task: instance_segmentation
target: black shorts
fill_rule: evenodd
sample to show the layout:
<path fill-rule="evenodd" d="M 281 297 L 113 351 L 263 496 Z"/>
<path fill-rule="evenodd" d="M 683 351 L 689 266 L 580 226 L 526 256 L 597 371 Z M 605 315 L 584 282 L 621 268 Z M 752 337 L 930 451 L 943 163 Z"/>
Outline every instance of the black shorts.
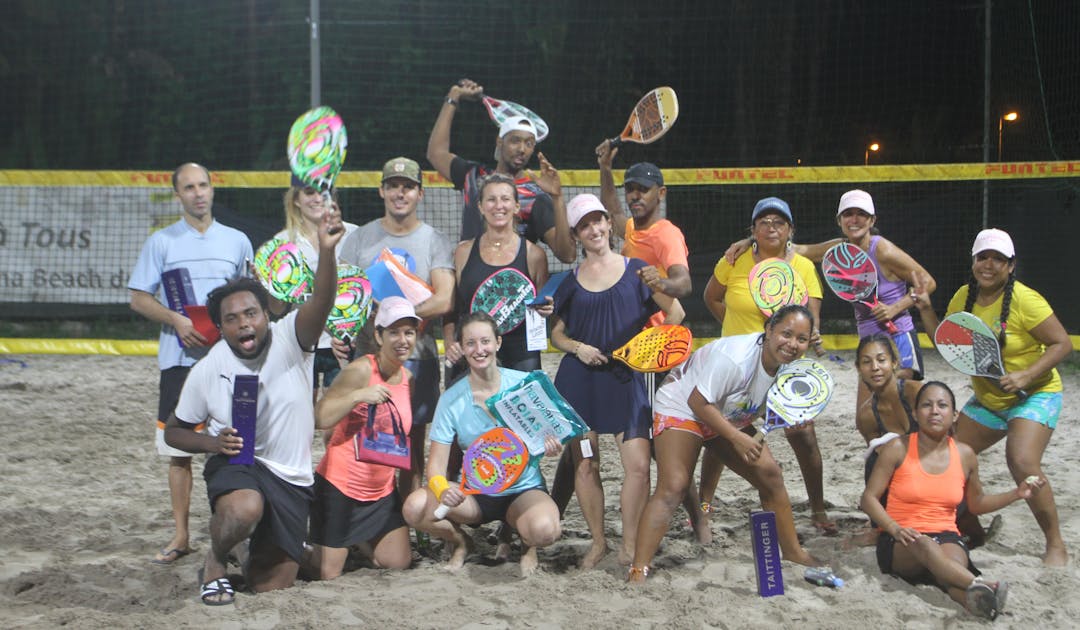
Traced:
<path fill-rule="evenodd" d="M 344 494 L 322 476 L 316 473 L 314 487 L 315 499 L 312 505 L 309 541 L 326 547 L 343 548 L 377 539 L 387 533 L 406 525 L 401 513 L 402 502 L 396 490 L 381 499 L 370 501 L 359 501 Z"/>
<path fill-rule="evenodd" d="M 515 500 L 526 492 L 533 490 L 546 492 L 544 488 L 538 487 L 515 493 L 499 495 L 482 495 L 484 494 L 473 495 L 480 509 L 481 517 L 477 525 L 498 521 L 505 521 L 508 510 L 511 505 Z"/>
<path fill-rule="evenodd" d="M 218 498 L 235 490 L 244 489 L 257 490 L 264 500 L 263 515 L 252 536 L 252 542 L 255 547 L 267 540 L 281 549 L 297 562 L 301 560 L 306 533 L 310 507 L 314 494 L 310 487 L 296 486 L 279 478 L 258 461 L 251 465 L 228 464 L 228 456 L 219 454 L 207 459 L 203 474 L 207 487 L 207 494 L 212 512 Z"/>
<path fill-rule="evenodd" d="M 159 381 L 159 399 L 157 420 L 159 427 L 163 427 L 175 410 L 184 384 L 191 369 L 191 366 L 176 366 L 161 371 Z"/>
<path fill-rule="evenodd" d="M 892 563 L 895 544 L 895 538 L 882 531 L 877 540 L 876 554 L 878 565 L 883 574 L 896 575 L 892 569 Z M 952 532 L 923 533 L 933 539 L 939 544 L 953 543 L 961 546 L 964 550 L 967 557 L 967 569 L 977 576 L 981 573 L 971 562 L 970 553 L 959 534 Z M 914 576 L 897 576 L 912 584 L 924 584 L 940 586 L 927 568 L 921 574 Z"/>

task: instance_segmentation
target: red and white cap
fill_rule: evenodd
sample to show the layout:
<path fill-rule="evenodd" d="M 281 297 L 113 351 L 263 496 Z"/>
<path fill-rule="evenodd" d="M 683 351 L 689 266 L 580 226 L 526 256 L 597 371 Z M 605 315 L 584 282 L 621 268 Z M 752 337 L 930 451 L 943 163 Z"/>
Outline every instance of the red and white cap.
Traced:
<path fill-rule="evenodd" d="M 1012 239 L 1009 234 L 1002 230 L 994 228 L 990 228 L 981 231 L 976 237 L 972 249 L 972 257 L 984 251 L 991 250 L 999 252 L 1007 258 L 1011 259 L 1015 257 L 1015 251 Z"/>
<path fill-rule="evenodd" d="M 378 308 L 375 319 L 375 326 L 385 328 L 390 326 L 402 319 L 413 319 L 418 325 L 422 320 L 416 315 L 414 307 L 409 301 L 402 297 L 398 296 L 388 296 L 379 302 Z"/>

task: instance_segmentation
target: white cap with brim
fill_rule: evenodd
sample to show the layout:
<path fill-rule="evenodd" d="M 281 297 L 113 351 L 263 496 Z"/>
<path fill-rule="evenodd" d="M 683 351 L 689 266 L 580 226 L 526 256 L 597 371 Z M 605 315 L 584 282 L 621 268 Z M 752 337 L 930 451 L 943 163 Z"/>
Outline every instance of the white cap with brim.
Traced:
<path fill-rule="evenodd" d="M 531 134 L 535 139 L 537 136 L 537 131 L 536 127 L 531 120 L 524 116 L 514 116 L 506 119 L 499 127 L 499 138 L 503 138 L 508 134 L 514 131 L 522 131 Z"/>
<path fill-rule="evenodd" d="M 854 189 L 843 194 L 840 199 L 837 212 L 838 216 L 848 209 L 854 208 L 862 211 L 870 215 L 876 215 L 874 204 L 870 194 L 862 190 Z"/>
<path fill-rule="evenodd" d="M 414 307 L 409 301 L 402 297 L 398 296 L 388 296 L 379 302 L 374 324 L 378 327 L 386 328 L 403 319 L 413 319 L 418 325 L 422 320 L 416 315 Z"/>
<path fill-rule="evenodd" d="M 592 212 L 601 212 L 608 214 L 607 210 L 603 205 L 599 198 L 592 194 L 588 193 L 584 193 L 576 196 L 567 204 L 567 218 L 569 226 L 573 230 L 583 217 Z"/>
<path fill-rule="evenodd" d="M 1008 233 L 1002 230 L 994 228 L 981 230 L 975 239 L 972 249 L 972 256 L 988 250 L 997 251 L 1009 259 L 1015 258 L 1015 249 L 1011 238 Z"/>

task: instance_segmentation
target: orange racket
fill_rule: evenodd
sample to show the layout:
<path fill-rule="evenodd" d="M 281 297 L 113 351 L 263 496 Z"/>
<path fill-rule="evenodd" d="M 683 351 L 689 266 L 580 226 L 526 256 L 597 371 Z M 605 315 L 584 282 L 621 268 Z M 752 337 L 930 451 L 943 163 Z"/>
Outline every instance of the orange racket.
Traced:
<path fill-rule="evenodd" d="M 635 106 L 622 133 L 617 137 L 610 139 L 610 146 L 614 148 L 625 142 L 648 144 L 657 140 L 667 133 L 678 118 L 679 110 L 678 101 L 675 91 L 669 87 L 660 87 L 652 90 L 643 96 Z"/>
<path fill-rule="evenodd" d="M 692 350 L 692 335 L 689 329 L 680 325 L 666 324 L 645 329 L 636 335 L 625 344 L 611 353 L 609 356 L 625 364 L 635 371 L 644 372 L 661 372 L 666 371 L 684 362 L 689 356 Z"/>
<path fill-rule="evenodd" d="M 503 426 L 487 431 L 476 439 L 464 453 L 461 487 L 463 494 L 495 494 L 505 491 L 515 483 L 529 463 L 529 455 L 527 447 L 518 435 Z M 443 519 L 451 508 L 441 503 L 435 510 L 434 515 L 436 519 Z"/>

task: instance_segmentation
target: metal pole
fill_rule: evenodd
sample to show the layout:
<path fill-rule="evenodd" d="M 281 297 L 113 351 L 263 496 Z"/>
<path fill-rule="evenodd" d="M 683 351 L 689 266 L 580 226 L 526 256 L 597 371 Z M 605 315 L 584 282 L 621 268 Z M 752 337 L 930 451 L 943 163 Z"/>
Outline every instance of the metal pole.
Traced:
<path fill-rule="evenodd" d="M 997 162 L 1001 163 L 1003 152 L 1002 146 L 1003 138 L 1003 128 L 1004 116 L 1000 116 L 998 123 L 998 134 L 997 157 Z"/>
<path fill-rule="evenodd" d="M 309 0 L 310 47 L 310 108 L 317 108 L 321 103 L 321 65 L 319 25 L 320 13 L 320 0 Z"/>
<path fill-rule="evenodd" d="M 992 18 L 992 0 L 985 0 L 984 49 L 984 102 L 983 143 L 983 159 L 984 167 L 989 162 L 990 150 L 989 144 L 990 136 L 991 62 Z M 989 201 L 989 180 L 984 178 L 982 196 L 982 228 L 986 229 L 988 225 Z"/>

